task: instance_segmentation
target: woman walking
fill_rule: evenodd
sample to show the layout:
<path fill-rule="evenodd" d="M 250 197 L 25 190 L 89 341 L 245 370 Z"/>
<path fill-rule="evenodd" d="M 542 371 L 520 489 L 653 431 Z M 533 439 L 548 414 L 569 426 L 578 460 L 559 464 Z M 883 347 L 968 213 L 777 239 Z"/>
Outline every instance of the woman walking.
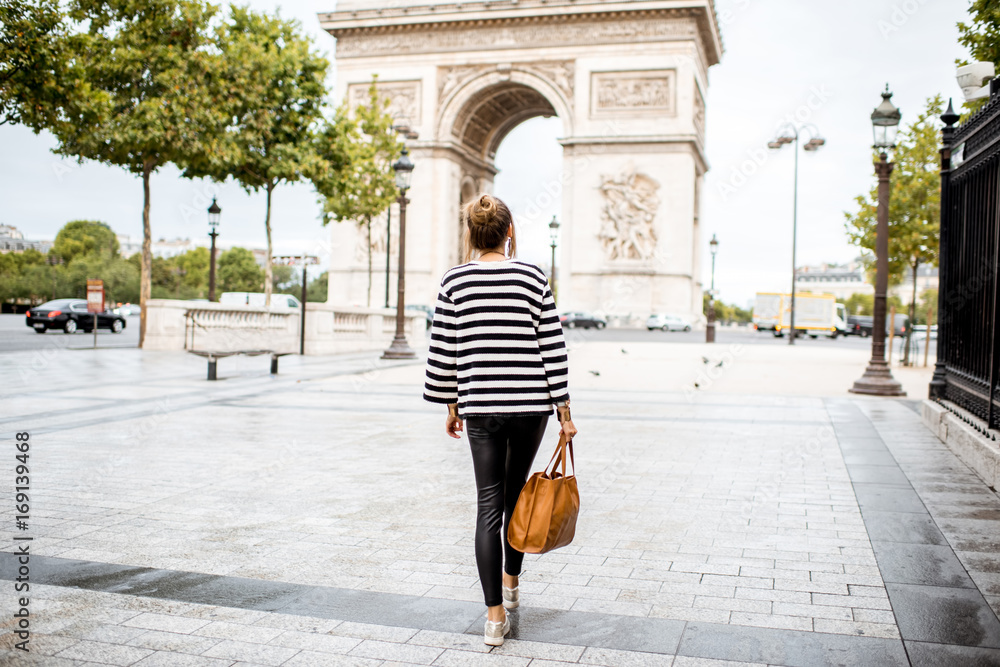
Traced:
<path fill-rule="evenodd" d="M 464 207 L 466 262 L 447 271 L 442 280 L 431 330 L 424 396 L 427 401 L 447 404 L 446 433 L 458 439 L 466 421 L 477 487 L 476 562 L 487 608 L 484 640 L 487 645 L 500 646 L 511 625 L 506 611 L 519 605 L 518 581 L 524 554 L 512 548 L 506 538 L 510 519 L 555 404 L 562 430 L 571 439 L 577 432 L 570 418 L 567 352 L 554 300 L 545 274 L 535 265 L 516 259 L 516 238 L 510 210 L 502 201 L 486 193 Z"/>

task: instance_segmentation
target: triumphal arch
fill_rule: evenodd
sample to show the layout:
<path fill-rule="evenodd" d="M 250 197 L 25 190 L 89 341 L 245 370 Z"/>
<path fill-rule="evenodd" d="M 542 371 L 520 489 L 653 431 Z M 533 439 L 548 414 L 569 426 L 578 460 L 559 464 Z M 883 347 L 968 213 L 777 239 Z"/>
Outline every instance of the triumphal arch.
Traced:
<path fill-rule="evenodd" d="M 419 135 L 407 142 L 415 165 L 407 210 L 406 256 L 407 303 L 433 305 L 441 274 L 459 261 L 461 203 L 479 191 L 490 191 L 496 172 L 493 159 L 502 140 L 518 124 L 536 116 L 557 116 L 562 124 L 563 167 L 558 178 L 540 185 L 539 196 L 561 198 L 561 235 L 557 263 L 559 310 L 593 310 L 637 322 L 654 312 L 677 313 L 701 320 L 699 193 L 707 166 L 704 155 L 705 107 L 708 68 L 720 60 L 721 42 L 712 0 L 501 0 L 432 4 L 379 0 L 342 0 L 334 13 L 319 13 L 320 25 L 336 38 L 336 96 L 353 104 L 364 102 L 373 74 L 393 113 Z M 368 277 L 368 235 L 349 221 L 332 224 L 331 303 L 365 306 Z M 375 280 L 371 305 L 382 305 L 385 279 L 385 220 L 373 224 Z M 389 248 L 394 252 L 398 214 L 393 206 Z M 548 224 L 548 220 L 516 220 L 516 224 Z"/>

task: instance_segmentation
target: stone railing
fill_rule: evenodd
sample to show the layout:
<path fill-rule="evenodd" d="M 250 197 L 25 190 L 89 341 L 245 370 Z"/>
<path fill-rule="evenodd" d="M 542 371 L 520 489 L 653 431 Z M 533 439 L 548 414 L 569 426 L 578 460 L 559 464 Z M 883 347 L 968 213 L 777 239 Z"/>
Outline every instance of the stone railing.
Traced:
<path fill-rule="evenodd" d="M 280 306 L 263 307 L 158 299 L 151 299 L 147 305 L 147 327 L 144 349 L 159 350 L 201 350 L 224 351 L 264 349 L 280 352 L 298 352 L 300 343 L 300 310 Z M 388 348 L 395 332 L 395 310 L 339 307 L 323 303 L 308 303 L 306 309 L 305 352 L 311 356 Z M 405 330 L 409 344 L 417 349 L 426 344 L 424 313 L 407 311 Z"/>

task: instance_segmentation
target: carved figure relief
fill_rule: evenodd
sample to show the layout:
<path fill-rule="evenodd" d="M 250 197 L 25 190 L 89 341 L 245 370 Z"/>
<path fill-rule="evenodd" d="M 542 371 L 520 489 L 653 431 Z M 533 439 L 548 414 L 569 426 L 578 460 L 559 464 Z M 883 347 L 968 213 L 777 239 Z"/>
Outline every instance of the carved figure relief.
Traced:
<path fill-rule="evenodd" d="M 646 260 L 653 257 L 657 241 L 653 223 L 660 201 L 657 194 L 660 184 L 648 175 L 632 171 L 616 177 L 602 176 L 600 188 L 605 200 L 601 213 L 602 225 L 598 237 L 604 248 L 608 260 Z"/>
<path fill-rule="evenodd" d="M 699 34 L 694 20 L 675 18 L 653 18 L 644 20 L 584 21 L 560 24 L 558 30 L 553 30 L 552 24 L 543 22 L 516 26 L 501 25 L 485 21 L 480 25 L 458 29 L 443 29 L 440 25 L 428 30 L 409 30 L 401 32 L 386 32 L 376 29 L 347 30 L 337 34 L 336 58 L 413 53 L 429 53 L 451 51 L 504 49 L 550 45 L 609 43 L 625 43 L 694 38 Z"/>
<path fill-rule="evenodd" d="M 575 65 L 573 60 L 564 61 L 542 61 L 538 62 L 473 65 L 464 65 L 438 68 L 438 103 L 440 108 L 451 93 L 469 81 L 490 71 L 498 71 L 509 75 L 510 71 L 521 71 L 534 74 L 550 82 L 564 94 L 571 106 L 573 99 Z"/>
<path fill-rule="evenodd" d="M 673 115 L 675 111 L 675 70 L 670 70 L 647 71 L 593 72 L 591 76 L 591 115 L 622 112 L 662 114 Z"/>
<path fill-rule="evenodd" d="M 693 122 L 697 132 L 703 135 L 705 127 L 705 101 L 700 89 L 697 85 L 695 85 L 694 100 Z"/>
<path fill-rule="evenodd" d="M 378 93 L 389 99 L 388 111 L 394 119 L 407 118 L 412 126 L 419 125 L 421 121 L 420 86 L 421 81 L 409 81 L 385 82 L 379 81 L 376 85 Z M 367 104 L 369 99 L 369 89 L 370 83 L 351 83 L 348 87 L 348 98 L 351 109 L 359 105 Z"/>

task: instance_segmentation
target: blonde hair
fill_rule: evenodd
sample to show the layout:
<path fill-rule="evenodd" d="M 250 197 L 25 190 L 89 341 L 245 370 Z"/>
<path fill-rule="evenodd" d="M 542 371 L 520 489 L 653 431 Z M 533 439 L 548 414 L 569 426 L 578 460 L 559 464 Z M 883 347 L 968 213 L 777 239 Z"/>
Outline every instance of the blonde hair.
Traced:
<path fill-rule="evenodd" d="M 512 259 L 516 254 L 516 239 L 512 217 L 509 209 L 503 201 L 487 193 L 484 193 L 462 206 L 462 218 L 465 230 L 464 235 L 465 262 L 469 262 L 477 251 L 494 250 L 503 243 L 510 228 L 509 252 L 503 253 Z"/>

